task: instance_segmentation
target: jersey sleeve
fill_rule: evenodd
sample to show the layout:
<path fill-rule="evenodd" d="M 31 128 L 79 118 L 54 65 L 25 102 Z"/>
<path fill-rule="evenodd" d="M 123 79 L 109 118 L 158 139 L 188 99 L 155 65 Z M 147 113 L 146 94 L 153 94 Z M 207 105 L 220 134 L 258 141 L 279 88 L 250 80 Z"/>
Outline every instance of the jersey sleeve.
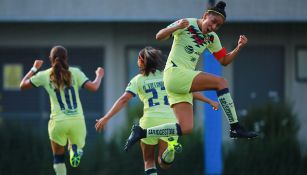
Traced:
<path fill-rule="evenodd" d="M 212 32 L 211 35 L 212 33 L 212 40 L 211 38 L 212 43 L 208 45 L 208 50 L 213 54 L 216 59 L 219 59 L 224 57 L 227 53 L 226 49 L 222 47 L 220 40 L 216 33 Z"/>
<path fill-rule="evenodd" d="M 30 80 L 31 84 L 35 87 L 39 87 L 44 85 L 46 83 L 46 79 L 48 78 L 44 77 L 47 75 L 43 73 L 45 72 L 38 72 L 38 73 L 31 77 Z"/>
<path fill-rule="evenodd" d="M 172 33 L 172 36 L 179 34 L 183 31 L 184 31 L 185 28 L 181 29 L 178 29 Z M 181 19 L 179 20 L 178 20 L 174 22 L 167 26 L 167 28 L 173 27 L 174 26 L 178 24 L 182 19 Z"/>
<path fill-rule="evenodd" d="M 133 77 L 135 78 L 131 79 L 126 88 L 125 91 L 130 93 L 134 96 L 135 96 L 139 93 L 138 92 L 137 77 Z"/>
<path fill-rule="evenodd" d="M 88 77 L 79 69 L 76 69 L 76 74 L 77 78 L 76 76 L 77 83 L 79 87 L 83 87 L 85 84 L 85 83 L 89 81 Z"/>

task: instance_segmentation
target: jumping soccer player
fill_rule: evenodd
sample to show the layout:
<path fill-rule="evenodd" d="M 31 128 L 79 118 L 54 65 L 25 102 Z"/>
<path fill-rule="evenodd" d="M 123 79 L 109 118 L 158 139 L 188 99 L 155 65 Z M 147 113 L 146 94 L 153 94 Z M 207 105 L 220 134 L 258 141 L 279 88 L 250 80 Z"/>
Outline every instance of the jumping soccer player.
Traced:
<path fill-rule="evenodd" d="M 100 131 L 114 115 L 116 115 L 134 96 L 138 95 L 140 99 L 144 104 L 144 113 L 139 122 L 142 128 L 147 128 L 167 123 L 176 123 L 177 121 L 175 116 L 169 105 L 167 94 L 163 82 L 163 74 L 162 52 L 151 47 L 146 47 L 139 52 L 137 63 L 140 70 L 140 73 L 133 78 L 128 85 L 123 95 L 115 102 L 113 106 L 103 117 L 96 121 L 96 130 Z M 181 145 L 177 142 L 178 136 L 172 137 L 155 137 L 142 139 L 140 144 L 143 155 L 145 174 L 148 175 L 157 175 L 157 171 L 155 163 L 155 147 L 158 146 L 158 161 L 161 168 L 166 169 L 173 163 L 175 156 L 175 152 L 181 150 Z M 219 104 L 216 102 L 206 98 L 199 93 L 195 93 L 195 98 L 210 104 L 217 110 Z"/>
<path fill-rule="evenodd" d="M 246 130 L 240 125 L 238 121 L 234 104 L 229 91 L 227 81 L 221 77 L 207 73 L 195 70 L 196 65 L 201 54 L 207 49 L 211 52 L 220 63 L 225 66 L 231 63 L 239 52 L 248 41 L 244 35 L 240 35 L 236 48 L 228 53 L 221 45 L 219 38 L 215 32 L 222 26 L 226 19 L 225 6 L 225 2 L 220 1 L 213 7 L 208 9 L 203 15 L 202 19 L 191 18 L 178 20 L 167 27 L 159 31 L 156 36 L 156 40 L 165 40 L 171 36 L 175 37 L 173 43 L 164 71 L 164 81 L 170 104 L 173 109 L 179 123 L 170 123 L 150 128 L 144 129 L 139 126 L 133 126 L 131 134 L 127 141 L 125 150 L 127 149 L 139 139 L 147 137 L 175 136 L 192 133 L 193 125 L 193 100 L 192 92 L 211 90 L 215 90 L 217 94 L 219 101 L 230 124 L 230 138 L 253 138 L 257 136 L 256 132 Z M 162 130 L 171 132 L 156 132 Z"/>
<path fill-rule="evenodd" d="M 79 88 L 83 87 L 88 90 L 93 91 L 97 91 L 101 83 L 101 80 L 104 75 L 104 70 L 100 67 L 97 68 L 96 73 L 96 77 L 94 81 L 90 81 L 80 69 L 72 67 L 69 67 L 68 62 L 67 50 L 61 46 L 56 46 L 51 49 L 49 58 L 51 63 L 51 68 L 43 71 L 38 71 L 43 64 L 43 60 L 35 60 L 34 64 L 30 71 L 25 76 L 21 82 L 20 87 L 22 90 L 41 86 L 46 90 L 49 95 L 51 106 L 51 113 L 48 128 L 49 137 L 51 142 L 51 146 L 53 154 L 53 165 L 56 175 L 66 175 L 65 154 L 65 147 L 67 144 L 67 139 L 69 142 L 70 163 L 72 167 L 76 167 L 80 164 L 80 160 L 83 153 L 82 149 L 85 145 L 86 131 L 86 127 L 81 102 L 79 96 Z"/>

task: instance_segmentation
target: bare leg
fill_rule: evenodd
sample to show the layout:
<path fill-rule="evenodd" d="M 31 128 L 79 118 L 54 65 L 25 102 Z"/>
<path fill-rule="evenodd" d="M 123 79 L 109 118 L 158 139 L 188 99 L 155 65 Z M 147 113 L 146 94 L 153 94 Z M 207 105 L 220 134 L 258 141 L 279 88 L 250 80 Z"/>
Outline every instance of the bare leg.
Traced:
<path fill-rule="evenodd" d="M 53 154 L 57 155 L 61 155 L 65 153 L 65 147 L 60 145 L 53 141 L 51 141 L 51 146 Z"/>
<path fill-rule="evenodd" d="M 141 140 L 140 144 L 143 156 L 144 165 L 145 173 L 148 174 L 153 175 L 157 175 L 157 173 L 153 171 L 156 171 L 155 158 L 155 145 L 148 145 L 144 143 Z"/>
<path fill-rule="evenodd" d="M 158 160 L 159 164 L 162 169 L 167 169 L 172 165 L 170 164 L 165 164 L 162 160 L 162 158 L 161 160 L 163 152 L 167 149 L 168 145 L 165 141 L 161 140 L 159 140 L 159 145 L 158 156 Z"/>
<path fill-rule="evenodd" d="M 241 125 L 240 127 L 238 120 L 235 107 L 231 96 L 228 89 L 228 85 L 226 80 L 224 78 L 207 73 L 201 72 L 193 79 L 192 85 L 190 91 L 191 92 L 201 91 L 208 90 L 216 90 L 219 101 L 226 116 L 230 124 L 230 137 L 237 138 L 252 138 L 257 136 L 258 135 L 254 132 L 250 131 L 246 131 Z"/>
<path fill-rule="evenodd" d="M 65 152 L 65 147 L 58 144 L 53 141 L 51 141 L 51 146 L 54 157 L 54 162 L 53 166 L 56 173 L 56 175 L 66 175 L 66 168 L 64 160 L 65 154 L 64 156 Z"/>
<path fill-rule="evenodd" d="M 192 83 L 191 92 L 197 91 L 212 90 L 216 90 L 218 97 L 220 103 L 223 109 L 226 116 L 227 116 L 228 120 L 232 127 L 235 125 L 237 125 L 238 121 L 234 104 L 229 92 L 227 82 L 224 78 L 220 77 L 207 73 L 202 72 L 195 77 Z"/>
<path fill-rule="evenodd" d="M 182 102 L 173 105 L 173 110 L 175 114 L 179 124 L 180 125 L 182 134 L 188 134 L 192 132 L 193 126 L 193 109 L 192 104 L 186 102 Z"/>
<path fill-rule="evenodd" d="M 215 75 L 203 72 L 200 72 L 193 80 L 192 85 L 190 91 L 191 92 L 203 91 L 208 90 L 221 90 L 228 87 L 227 81 L 223 78 Z"/>

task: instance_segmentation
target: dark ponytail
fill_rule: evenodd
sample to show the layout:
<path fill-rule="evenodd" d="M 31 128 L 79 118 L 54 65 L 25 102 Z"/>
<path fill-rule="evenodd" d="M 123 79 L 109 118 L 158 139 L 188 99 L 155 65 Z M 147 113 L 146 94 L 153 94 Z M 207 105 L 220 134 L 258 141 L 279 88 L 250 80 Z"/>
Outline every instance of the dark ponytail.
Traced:
<path fill-rule="evenodd" d="M 162 51 L 161 51 L 149 46 L 150 47 L 146 47 L 140 51 L 139 55 L 140 55 L 143 61 L 144 67 L 144 68 L 140 70 L 141 74 L 147 76 L 151 73 L 155 73 L 157 69 L 158 70 L 162 71 L 163 69 L 163 56 Z"/>
<path fill-rule="evenodd" d="M 71 86 L 72 81 L 71 80 L 71 73 L 69 70 L 68 59 L 67 55 L 67 51 L 64 47 L 60 46 L 56 46 L 52 48 L 50 55 L 50 59 L 52 67 L 51 70 L 50 78 L 54 85 L 55 85 L 56 89 L 60 89 L 64 87 L 65 86 Z"/>
<path fill-rule="evenodd" d="M 221 16 L 225 19 L 226 19 L 226 14 L 225 10 L 226 4 L 224 1 L 219 1 L 215 6 L 208 9 L 207 12 L 209 13 L 213 13 L 217 14 Z"/>

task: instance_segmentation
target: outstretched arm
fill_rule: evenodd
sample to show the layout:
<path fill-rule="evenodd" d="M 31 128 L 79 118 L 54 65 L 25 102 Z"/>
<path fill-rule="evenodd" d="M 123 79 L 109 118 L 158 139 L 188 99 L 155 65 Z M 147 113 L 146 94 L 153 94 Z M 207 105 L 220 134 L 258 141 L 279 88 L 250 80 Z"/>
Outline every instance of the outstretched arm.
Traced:
<path fill-rule="evenodd" d="M 183 19 L 179 21 L 176 25 L 162 29 L 156 34 L 156 39 L 159 40 L 159 41 L 168 39 L 172 33 L 179 29 L 184 29 L 182 28 L 188 27 L 189 23 L 186 19 Z"/>
<path fill-rule="evenodd" d="M 206 103 L 210 104 L 213 108 L 214 110 L 218 110 L 219 106 L 219 103 L 208 98 L 203 95 L 201 94 L 203 93 L 197 92 L 193 92 L 193 98 Z"/>
<path fill-rule="evenodd" d="M 94 81 L 89 81 L 85 83 L 84 88 L 91 91 L 97 91 L 99 89 L 101 82 L 102 77 L 103 79 L 104 73 L 104 69 L 100 67 L 98 67 L 96 71 L 96 77 Z"/>
<path fill-rule="evenodd" d="M 219 60 L 220 63 L 224 66 L 226 66 L 232 62 L 238 53 L 248 41 L 247 37 L 244 35 L 240 35 L 238 42 L 238 44 L 235 49 L 230 52 L 226 54 L 226 56 L 220 59 Z"/>
<path fill-rule="evenodd" d="M 127 92 L 125 92 L 113 105 L 111 109 L 105 115 L 99 119 L 96 119 L 96 123 L 95 125 L 96 131 L 101 131 L 105 125 L 106 125 L 109 120 L 110 119 L 122 109 L 129 101 L 133 96 L 131 93 Z"/>
<path fill-rule="evenodd" d="M 33 87 L 30 81 L 30 78 L 36 73 L 38 69 L 40 69 L 43 63 L 43 60 L 35 60 L 35 61 L 32 68 L 31 69 L 23 78 L 20 84 L 20 89 L 23 90 L 28 89 Z"/>

